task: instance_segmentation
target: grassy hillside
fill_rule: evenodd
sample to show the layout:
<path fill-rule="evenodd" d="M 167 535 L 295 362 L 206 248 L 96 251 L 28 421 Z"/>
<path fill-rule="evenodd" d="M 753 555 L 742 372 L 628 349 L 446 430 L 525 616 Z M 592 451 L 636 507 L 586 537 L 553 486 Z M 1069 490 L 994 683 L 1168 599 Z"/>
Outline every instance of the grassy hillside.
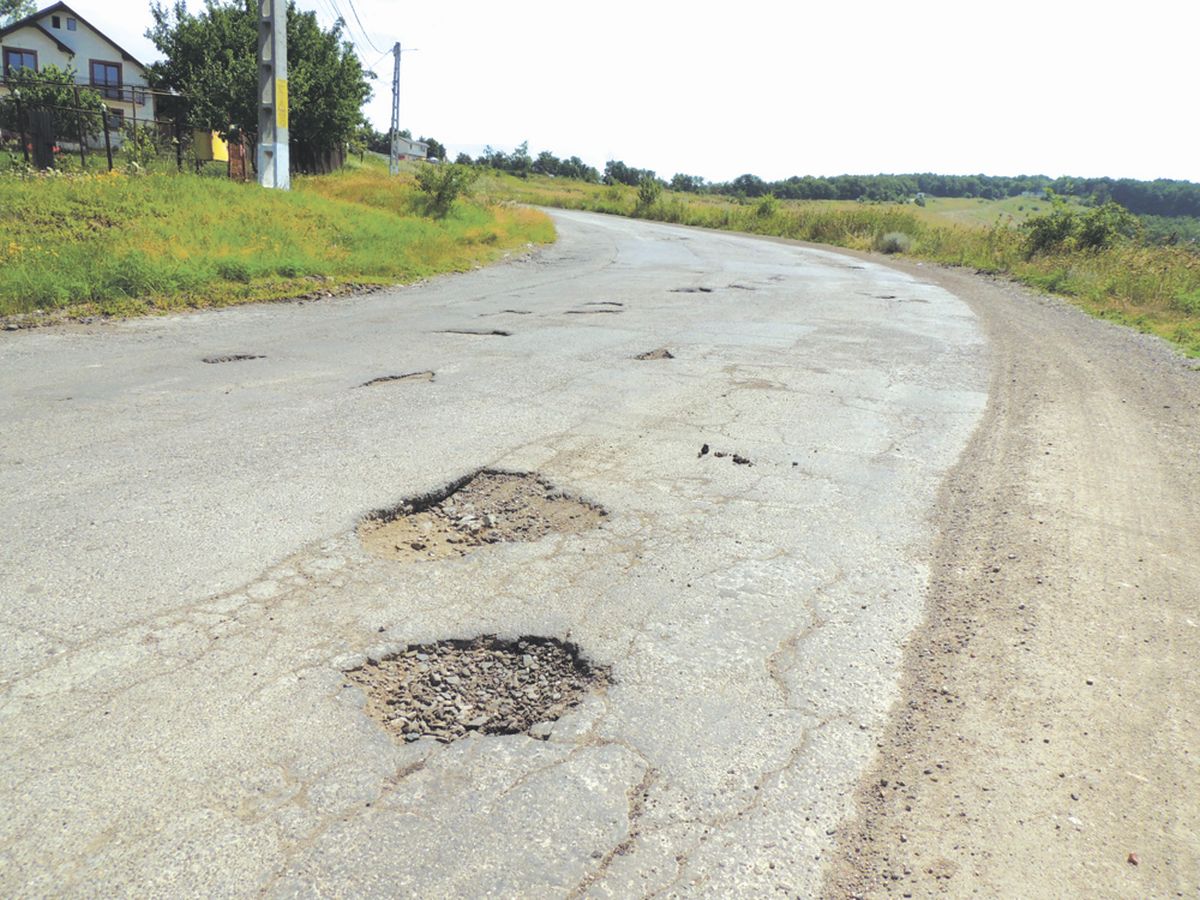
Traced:
<path fill-rule="evenodd" d="M 292 192 L 277 192 L 219 179 L 174 174 L 131 177 L 125 175 L 0 177 L 0 316 L 49 310 L 67 314 L 133 314 L 186 307 L 212 306 L 292 296 L 341 284 L 408 282 L 438 273 L 468 269 L 528 243 L 553 241 L 553 228 L 547 216 L 534 210 L 461 201 L 445 219 L 431 219 L 416 212 L 411 175 L 389 178 L 385 167 L 370 162 L 333 175 L 295 179 Z"/>
<path fill-rule="evenodd" d="M 1007 276 L 1067 298 L 1095 315 L 1112 319 L 1173 341 L 1190 355 L 1200 357 L 1200 253 L 1185 247 L 1153 247 L 1125 241 L 1103 250 L 1063 250 L 1030 254 L 1019 223 L 1049 210 L 1046 200 L 1019 198 L 991 201 L 928 198 L 924 208 L 911 204 L 871 204 L 846 201 L 780 201 L 769 197 L 744 202 L 726 197 L 663 191 L 656 196 L 641 196 L 637 188 L 591 184 L 534 176 L 524 179 L 492 171 L 480 181 L 479 190 L 492 200 L 511 199 L 548 206 L 597 211 L 677 223 L 783 237 L 864 250 L 901 248 L 906 255 Z"/>

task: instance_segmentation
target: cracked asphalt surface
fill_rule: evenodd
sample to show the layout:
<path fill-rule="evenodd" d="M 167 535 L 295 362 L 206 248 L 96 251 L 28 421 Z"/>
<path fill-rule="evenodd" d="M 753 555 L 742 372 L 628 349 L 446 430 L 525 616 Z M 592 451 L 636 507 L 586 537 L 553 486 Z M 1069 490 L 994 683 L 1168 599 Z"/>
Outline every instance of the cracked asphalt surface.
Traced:
<path fill-rule="evenodd" d="M 1 574 L 0 892 L 6 895 L 439 896 L 811 895 L 898 693 L 902 641 L 922 619 L 939 483 L 964 449 L 988 399 L 988 352 L 974 312 L 953 294 L 919 277 L 846 256 L 723 234 L 561 212 L 557 245 L 497 267 L 372 296 L 2 335 Z M 519 735 L 397 743 L 372 720 L 342 670 L 400 646 L 485 634 L 554 636 L 574 643 L 613 680 L 556 723 L 546 742 Z M 360 516 L 488 467 L 534 472 L 609 511 L 596 529 L 486 547 L 461 558 L 403 564 L 366 553 L 354 532 Z M 375 378 L 415 371 L 434 377 L 355 388 Z M 237 353 L 263 358 L 209 365 L 203 358 Z M 704 443 L 754 465 L 696 453 Z M 634 358 L 667 347 L 674 359 Z"/>

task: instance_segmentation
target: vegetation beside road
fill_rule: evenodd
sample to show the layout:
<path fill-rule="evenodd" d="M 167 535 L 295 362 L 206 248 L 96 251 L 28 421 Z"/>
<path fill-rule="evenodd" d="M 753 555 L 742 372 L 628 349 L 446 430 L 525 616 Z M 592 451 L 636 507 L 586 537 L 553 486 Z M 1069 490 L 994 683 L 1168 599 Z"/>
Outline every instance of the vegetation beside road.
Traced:
<path fill-rule="evenodd" d="M 543 213 L 514 206 L 458 200 L 442 218 L 429 218 L 410 169 L 393 178 L 377 160 L 330 175 L 295 178 L 292 192 L 266 191 L 254 185 L 188 175 L 0 176 L 0 316 L 47 311 L 66 316 L 128 315 L 292 297 L 357 284 L 392 284 L 472 268 L 525 245 L 553 241 L 553 226 Z"/>
<path fill-rule="evenodd" d="M 531 175 L 523 178 L 487 169 L 477 189 L 494 202 L 505 199 L 546 206 L 593 211 L 835 245 L 853 249 L 903 253 L 913 257 L 1005 276 L 1067 298 L 1088 311 L 1176 342 L 1189 355 L 1200 357 L 1200 254 L 1195 247 L 1151 245 L 1132 238 L 1139 223 L 1114 204 L 1088 207 L 1036 198 L 927 200 L 924 208 L 914 204 L 781 200 L 771 195 L 749 198 L 666 190 L 657 180 L 646 178 L 636 187 L 619 184 L 608 185 Z M 1049 224 L 1041 244 L 1036 246 L 1039 220 Z M 1089 228 L 1101 237 L 1093 241 Z M 1050 222 L 1056 214 L 1067 218 Z"/>

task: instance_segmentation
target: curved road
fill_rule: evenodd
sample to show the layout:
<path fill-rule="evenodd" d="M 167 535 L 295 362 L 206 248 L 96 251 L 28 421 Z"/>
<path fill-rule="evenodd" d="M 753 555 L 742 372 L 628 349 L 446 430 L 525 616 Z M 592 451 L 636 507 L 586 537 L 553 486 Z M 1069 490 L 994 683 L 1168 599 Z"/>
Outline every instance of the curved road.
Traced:
<path fill-rule="evenodd" d="M 893 828 L 861 789 L 897 727 L 888 709 L 915 688 L 903 643 L 945 593 L 936 577 L 951 505 L 940 491 L 986 412 L 994 420 L 998 360 L 985 341 L 979 301 L 938 285 L 945 277 L 811 248 L 577 213 L 556 213 L 560 242 L 497 267 L 370 296 L 0 336 L 2 370 L 0 607 L 1 751 L 0 891 L 9 896 L 72 894 L 523 896 L 814 895 L 834 884 L 892 883 L 885 869 L 848 866 L 847 821 Z M 613 683 L 557 722 L 546 742 L 522 735 L 397 744 L 370 719 L 341 669 L 397 645 L 492 633 L 567 636 L 593 661 L 612 666 Z M 450 561 L 402 564 L 368 555 L 353 532 L 361 515 L 446 484 L 484 466 L 534 472 L 608 510 L 598 529 L 526 543 L 495 544 Z M 359 386 L 377 377 L 424 371 L 434 378 Z M 207 364 L 202 359 L 239 354 L 262 358 Z M 674 359 L 635 359 L 664 346 Z"/>

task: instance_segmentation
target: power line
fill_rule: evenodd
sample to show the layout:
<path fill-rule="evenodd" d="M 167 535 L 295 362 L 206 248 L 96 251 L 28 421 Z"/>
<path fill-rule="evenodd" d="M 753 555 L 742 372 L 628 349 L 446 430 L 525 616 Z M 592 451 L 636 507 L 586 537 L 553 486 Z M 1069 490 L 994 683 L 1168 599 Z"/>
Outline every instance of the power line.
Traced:
<path fill-rule="evenodd" d="M 336 20 L 340 21 L 346 28 L 346 33 L 350 40 L 357 54 L 361 58 L 367 55 L 363 50 L 360 41 L 356 38 L 347 18 L 342 11 L 337 0 L 327 0 L 334 10 Z M 372 44 L 375 52 L 382 52 Z M 369 44 L 369 38 L 365 38 Z"/>
<path fill-rule="evenodd" d="M 346 0 L 354 16 L 365 39 L 375 52 L 382 52 L 370 39 L 363 25 L 352 0 Z"/>

